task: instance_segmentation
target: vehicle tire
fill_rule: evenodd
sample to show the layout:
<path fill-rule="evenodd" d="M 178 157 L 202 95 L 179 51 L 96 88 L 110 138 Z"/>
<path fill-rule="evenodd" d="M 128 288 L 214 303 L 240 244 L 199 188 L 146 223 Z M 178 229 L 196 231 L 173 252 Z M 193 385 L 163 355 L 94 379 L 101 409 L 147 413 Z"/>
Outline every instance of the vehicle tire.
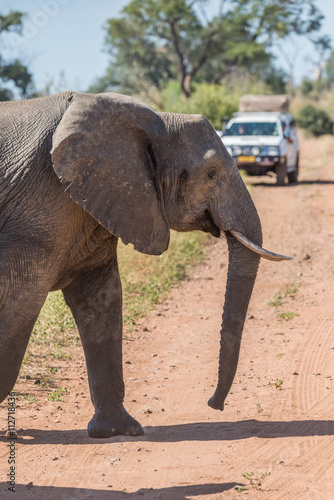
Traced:
<path fill-rule="evenodd" d="M 286 169 L 286 161 L 282 162 L 284 163 L 279 163 L 276 167 L 276 172 L 277 180 L 276 182 L 277 186 L 283 186 L 285 185 Z"/>
<path fill-rule="evenodd" d="M 299 155 L 297 155 L 295 167 L 295 170 L 289 173 L 288 174 L 288 180 L 289 184 L 297 183 L 298 182 L 299 164 Z"/>

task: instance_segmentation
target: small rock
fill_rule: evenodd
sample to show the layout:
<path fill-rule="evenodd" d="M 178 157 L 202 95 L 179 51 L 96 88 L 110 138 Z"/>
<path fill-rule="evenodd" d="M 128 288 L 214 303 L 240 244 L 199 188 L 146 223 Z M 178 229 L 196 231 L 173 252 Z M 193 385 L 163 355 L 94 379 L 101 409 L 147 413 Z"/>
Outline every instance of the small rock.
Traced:
<path fill-rule="evenodd" d="M 290 373 L 293 375 L 299 375 L 299 373 L 295 371 Z"/>
<path fill-rule="evenodd" d="M 58 460 L 59 457 L 53 457 L 52 459 L 53 461 Z"/>
<path fill-rule="evenodd" d="M 28 488 L 32 488 L 33 486 L 33 482 L 29 482 L 26 486 Z"/>
<path fill-rule="evenodd" d="M 303 261 L 310 260 L 311 258 L 311 256 L 310 255 L 306 253 L 302 258 Z"/>
<path fill-rule="evenodd" d="M 125 364 L 133 364 L 129 361 L 125 361 Z"/>
<path fill-rule="evenodd" d="M 254 319 L 254 316 L 252 315 L 248 315 L 248 319 L 251 320 L 249 319 Z"/>

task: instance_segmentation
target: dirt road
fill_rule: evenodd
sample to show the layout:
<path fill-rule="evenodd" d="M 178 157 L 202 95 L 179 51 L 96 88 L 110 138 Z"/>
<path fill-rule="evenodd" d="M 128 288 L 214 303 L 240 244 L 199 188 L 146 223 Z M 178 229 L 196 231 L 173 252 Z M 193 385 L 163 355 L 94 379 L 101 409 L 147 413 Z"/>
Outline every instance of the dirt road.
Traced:
<path fill-rule="evenodd" d="M 143 438 L 121 437 L 99 440 L 88 439 L 86 425 L 92 413 L 82 352 L 78 347 L 76 357 L 68 365 L 66 386 L 71 388 L 64 402 L 43 401 L 41 405 L 21 401 L 16 409 L 16 423 L 20 436 L 16 443 L 16 497 L 7 489 L 8 453 L 7 441 L 2 432 L 0 438 L 0 498 L 67 499 L 121 499 L 134 498 L 178 500 L 185 499 L 255 499 L 334 500 L 334 369 L 334 291 L 333 287 L 334 223 L 334 138 L 302 139 L 300 185 L 277 188 L 270 178 L 252 178 L 252 194 L 262 222 L 265 248 L 295 257 L 291 262 L 276 263 L 262 260 L 245 327 L 238 371 L 224 412 L 213 411 L 205 404 L 215 389 L 218 364 L 219 334 L 227 264 L 227 251 L 224 242 L 213 245 L 207 262 L 195 270 L 192 277 L 174 290 L 168 299 L 140 323 L 125 344 L 126 408 L 144 425 L 146 434 Z M 2 409 L 0 429 L 6 429 L 7 413 Z"/>

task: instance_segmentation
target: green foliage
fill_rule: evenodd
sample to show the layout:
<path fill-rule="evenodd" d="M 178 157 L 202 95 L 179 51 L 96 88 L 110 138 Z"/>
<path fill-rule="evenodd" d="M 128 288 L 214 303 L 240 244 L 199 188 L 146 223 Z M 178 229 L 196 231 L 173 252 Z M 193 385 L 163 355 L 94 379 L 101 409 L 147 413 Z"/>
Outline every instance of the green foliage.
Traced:
<path fill-rule="evenodd" d="M 50 401 L 58 402 L 59 401 L 64 401 L 64 399 L 63 395 L 68 392 L 66 388 L 56 388 L 57 389 L 53 389 L 51 393 L 49 393 L 48 398 Z"/>
<path fill-rule="evenodd" d="M 269 301 L 268 305 L 275 307 L 281 306 L 283 303 L 282 291 L 280 290 L 276 293 L 275 294 L 273 300 Z"/>
<path fill-rule="evenodd" d="M 276 389 L 281 390 L 282 390 L 283 380 L 277 379 L 275 379 L 274 384 Z"/>
<path fill-rule="evenodd" d="M 49 386 L 53 381 L 54 377 L 54 373 L 48 372 L 44 373 L 43 373 L 38 380 L 40 380 L 39 381 L 37 385 L 48 388 Z M 36 381 L 37 383 L 37 380 Z"/>
<path fill-rule="evenodd" d="M 28 394 L 24 394 L 20 395 L 20 400 L 26 400 L 30 403 L 38 403 L 38 398 L 29 393 Z"/>
<path fill-rule="evenodd" d="M 201 114 L 207 117 L 215 129 L 222 129 L 222 118 L 226 117 L 230 118 L 238 109 L 238 102 L 240 97 L 240 93 L 229 89 L 224 86 L 204 83 L 196 85 L 190 98 L 186 100 L 180 95 L 173 100 L 171 98 L 171 90 L 170 85 L 160 94 L 164 109 L 174 112 L 197 114 Z"/>
<path fill-rule="evenodd" d="M 13 88 L 23 97 L 27 97 L 32 91 L 32 75 L 24 64 L 18 59 L 11 61 L 4 60 L 3 56 L 0 53 L 0 101 L 4 101 L 12 99 L 14 97 Z M 7 15 L 0 15 L 0 36 L 7 32 L 15 32 L 19 35 L 21 35 L 23 14 L 16 11 L 12 11 Z"/>
<path fill-rule="evenodd" d="M 284 290 L 280 289 L 277 293 L 275 293 L 273 300 L 272 300 L 267 303 L 271 306 L 275 307 L 282 306 L 283 303 L 285 298 L 289 297 L 291 298 L 295 298 L 299 290 L 300 283 L 297 283 L 293 284 L 288 284 Z"/>
<path fill-rule="evenodd" d="M 193 91 L 190 97 L 186 100 L 182 95 L 178 83 L 174 81 L 169 82 L 163 90 L 158 95 L 150 94 L 146 100 L 150 105 L 158 109 L 163 109 L 164 111 L 184 113 L 199 114 L 206 116 L 214 128 L 218 130 L 222 129 L 222 118 L 231 118 L 234 112 L 238 111 L 238 103 L 241 96 L 246 93 L 258 94 L 271 92 L 264 83 L 253 82 L 251 78 L 247 80 L 243 79 L 239 79 L 232 84 L 214 84 L 202 83 L 193 85 Z"/>
<path fill-rule="evenodd" d="M 270 472 L 261 473 L 257 473 L 251 472 L 249 473 L 243 473 L 241 474 L 244 478 L 248 480 L 251 487 L 256 489 L 260 489 L 265 478 L 270 475 Z"/>
<path fill-rule="evenodd" d="M 302 81 L 299 89 L 301 94 L 303 97 L 307 97 L 313 92 L 314 88 L 314 82 L 311 80 L 307 78 L 304 78 Z"/>
<path fill-rule="evenodd" d="M 323 78 L 325 82 L 328 89 L 333 89 L 334 87 L 334 50 L 332 50 L 328 58 L 327 58 L 323 74 Z"/>
<path fill-rule="evenodd" d="M 12 11 L 5 15 L 0 15 L 0 34 L 3 32 L 7 31 L 15 32 L 20 34 L 21 32 L 22 26 L 22 22 L 23 14 L 20 12 L 16 11 Z"/>
<path fill-rule="evenodd" d="M 202 0 L 132 0 L 123 9 L 119 18 L 108 19 L 105 26 L 106 34 L 105 45 L 111 56 L 110 64 L 106 74 L 95 83 L 91 90 L 118 90 L 125 93 L 150 93 L 152 88 L 162 90 L 170 80 L 177 80 L 183 95 L 189 97 L 193 90 L 193 83 L 219 83 L 244 68 L 249 75 L 256 76 L 272 86 L 276 92 L 282 92 L 285 83 L 283 74 L 267 67 L 273 58 L 269 49 L 278 40 L 293 34 L 309 36 L 320 29 L 322 16 L 315 6 L 313 0 L 295 0 L 291 2 L 273 2 L 269 0 L 242 0 L 224 3 L 224 7 L 207 9 Z"/>
<path fill-rule="evenodd" d="M 333 123 L 330 118 L 327 112 L 314 106 L 310 104 L 302 108 L 299 112 L 297 116 L 297 124 L 315 136 L 319 136 L 325 134 L 333 134 Z"/>
<path fill-rule="evenodd" d="M 282 319 L 282 320 L 287 322 L 292 320 L 294 318 L 298 316 L 299 316 L 299 314 L 294 312 L 289 311 L 287 312 L 278 313 L 277 316 Z"/>
<path fill-rule="evenodd" d="M 49 294 L 33 330 L 30 342 L 39 345 L 56 346 L 54 347 L 67 345 L 69 340 L 69 333 L 73 335 L 70 339 L 72 341 L 77 337 L 75 334 L 75 322 L 71 312 L 64 300 L 61 291 L 57 291 Z"/>

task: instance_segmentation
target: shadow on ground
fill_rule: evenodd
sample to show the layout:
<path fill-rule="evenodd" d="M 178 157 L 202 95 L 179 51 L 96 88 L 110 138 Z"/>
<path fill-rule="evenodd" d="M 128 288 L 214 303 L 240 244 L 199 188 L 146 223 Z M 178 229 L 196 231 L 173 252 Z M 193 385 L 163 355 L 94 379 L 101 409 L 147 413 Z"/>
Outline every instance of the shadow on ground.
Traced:
<path fill-rule="evenodd" d="M 88 444 L 108 442 L 140 441 L 157 442 L 207 441 L 229 441 L 252 438 L 250 437 L 269 438 L 320 436 L 329 436 L 334 435 L 334 420 L 297 420 L 284 422 L 276 421 L 268 421 L 247 420 L 235 422 L 204 422 L 164 426 L 144 426 L 145 436 L 117 436 L 98 440 L 89 437 L 86 430 L 46 430 L 30 429 L 18 430 L 19 436 L 17 442 L 25 445 L 46 444 Z M 9 440 L 2 434 L 0 441 L 5 442 Z"/>
<path fill-rule="evenodd" d="M 305 181 L 300 181 L 297 183 L 287 184 L 282 187 L 286 188 L 290 188 L 294 187 L 298 185 L 312 186 L 313 185 L 333 185 L 334 181 L 328 180 L 303 180 Z M 267 182 L 263 181 L 259 181 L 258 178 L 253 180 L 251 176 L 247 179 L 249 179 L 249 183 L 253 186 L 259 186 L 269 188 L 277 188 L 276 181 L 270 181 Z"/>
<path fill-rule="evenodd" d="M 36 499 L 51 500 L 55 499 L 78 500 L 89 498 L 114 500 L 139 498 L 157 500 L 185 500 L 192 496 L 209 495 L 218 494 L 236 487 L 237 483 L 232 482 L 230 483 L 225 483 L 179 486 L 169 487 L 158 489 L 148 489 L 144 488 L 132 493 L 128 493 L 124 491 L 103 490 L 99 489 L 97 490 L 81 488 L 56 487 L 46 486 L 34 486 L 28 487 L 24 485 L 16 485 L 15 493 L 18 494 L 18 498 L 23 499 Z M 7 484 L 2 482 L 0 485 L 0 498 L 6 498 L 14 493 L 7 490 Z"/>

